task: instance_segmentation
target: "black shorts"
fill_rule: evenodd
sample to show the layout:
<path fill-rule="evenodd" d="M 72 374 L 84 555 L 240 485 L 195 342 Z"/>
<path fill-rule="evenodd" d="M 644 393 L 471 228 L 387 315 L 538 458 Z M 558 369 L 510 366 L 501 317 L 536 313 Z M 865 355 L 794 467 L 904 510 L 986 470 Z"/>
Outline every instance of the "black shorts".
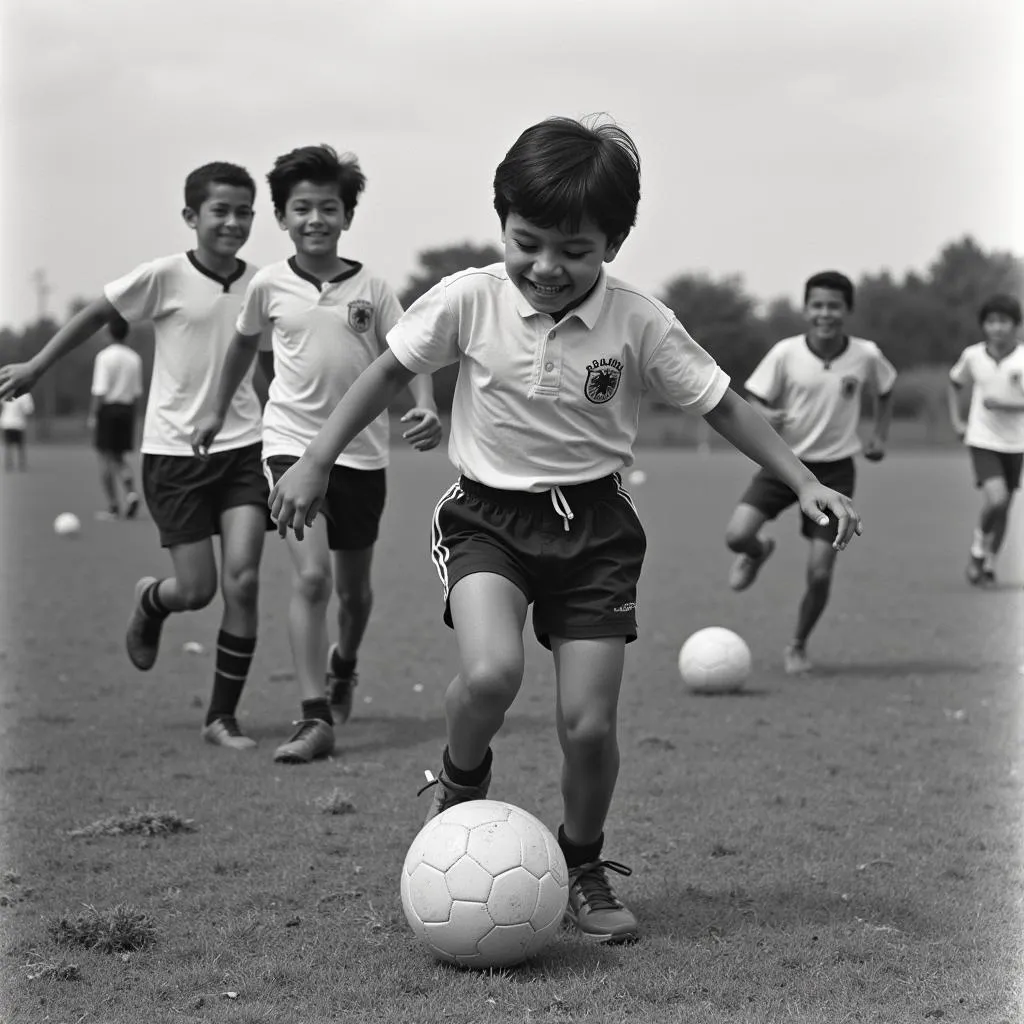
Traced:
<path fill-rule="evenodd" d="M 988 479 L 1001 477 L 1005 482 L 1008 491 L 1012 492 L 1019 489 L 1024 461 L 1024 452 L 1002 452 L 971 446 L 969 451 L 977 488 L 981 488 Z"/>
<path fill-rule="evenodd" d="M 5 445 L 12 446 L 24 446 L 25 438 L 25 431 L 17 428 L 3 428 L 3 438 Z"/>
<path fill-rule="evenodd" d="M 624 636 L 629 643 L 637 637 L 636 603 L 638 582 L 646 549 L 646 536 L 631 498 L 617 474 L 591 482 L 538 493 L 492 489 L 463 477 L 443 495 L 436 507 L 432 527 L 432 557 L 444 588 L 446 625 L 452 626 L 449 598 L 452 587 L 462 578 L 481 571 L 501 575 L 516 585 L 533 605 L 533 627 L 540 644 L 550 649 L 550 638 L 580 639 Z M 556 509 L 558 492 L 565 499 L 573 518 Z"/>
<path fill-rule="evenodd" d="M 142 470 L 143 491 L 150 513 L 159 530 L 161 546 L 170 547 L 200 541 L 220 533 L 220 515 L 226 509 L 250 505 L 258 507 L 266 513 L 266 529 L 276 529 L 269 515 L 269 492 L 260 461 L 261 444 L 256 444 L 212 454 L 208 458 L 147 454 L 143 455 Z"/>
<path fill-rule="evenodd" d="M 373 546 L 379 536 L 379 526 L 386 499 L 386 469 L 364 470 L 336 465 L 331 469 L 326 497 L 320 511 L 327 523 L 328 548 L 332 551 L 352 551 L 363 550 Z M 295 456 L 278 455 L 267 458 L 264 463 L 271 486 L 299 459 Z"/>
<path fill-rule="evenodd" d="M 796 494 L 778 477 L 762 468 L 753 478 L 740 499 L 740 503 L 750 505 L 762 512 L 768 520 L 773 520 L 782 512 L 797 501 Z M 813 473 L 822 484 L 849 498 L 853 498 L 856 478 L 855 462 L 851 456 L 837 461 L 815 462 L 804 462 L 805 466 Z M 831 542 L 835 540 L 838 530 L 838 520 L 830 516 L 829 524 L 822 526 L 801 513 L 801 534 L 809 540 L 816 538 Z"/>
<path fill-rule="evenodd" d="M 98 451 L 120 455 L 134 448 L 135 409 L 134 404 L 110 403 L 101 405 L 97 411 L 94 439 L 94 446 Z"/>

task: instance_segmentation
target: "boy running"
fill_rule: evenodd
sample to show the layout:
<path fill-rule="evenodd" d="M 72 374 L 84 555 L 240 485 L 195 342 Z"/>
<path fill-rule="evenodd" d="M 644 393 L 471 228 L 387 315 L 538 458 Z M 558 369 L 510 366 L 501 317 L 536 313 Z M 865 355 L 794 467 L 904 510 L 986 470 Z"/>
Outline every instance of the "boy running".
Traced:
<path fill-rule="evenodd" d="M 197 237 L 194 250 L 145 263 L 105 287 L 104 293 L 71 319 L 30 362 L 0 367 L 0 398 L 29 391 L 52 364 L 118 316 L 130 323 L 152 320 L 155 328 L 155 358 L 143 429 L 143 486 L 146 502 L 174 568 L 173 577 L 146 577 L 138 582 L 125 642 L 130 660 L 141 671 L 155 664 L 163 622 L 171 613 L 203 609 L 217 593 L 218 573 L 212 538 L 221 535 L 220 583 L 224 606 L 218 639 L 213 691 L 201 736 L 208 742 L 240 751 L 256 744 L 240 732 L 235 714 L 255 649 L 259 563 L 268 522 L 266 512 L 268 488 L 260 466 L 260 409 L 250 372 L 231 403 L 222 432 L 206 461 L 193 458 L 190 426 L 212 398 L 214 376 L 231 339 L 244 290 L 256 270 L 236 257 L 251 231 L 255 184 L 243 167 L 217 161 L 194 170 L 186 177 L 183 219 Z"/>
<path fill-rule="evenodd" d="M 4 471 L 12 471 L 17 467 L 21 471 L 27 471 L 26 436 L 29 417 L 35 413 L 34 401 L 29 393 L 22 393 L 16 397 L 0 400 L 0 429 L 2 433 L 4 445 Z"/>
<path fill-rule="evenodd" d="M 995 562 L 1005 536 L 1013 497 L 1020 484 L 1024 447 L 1024 350 L 1017 337 L 1022 317 L 1020 301 L 1010 295 L 994 295 L 982 305 L 978 317 L 984 340 L 967 347 L 950 371 L 949 408 L 952 425 L 969 449 L 976 485 L 982 491 L 982 509 L 969 552 L 966 579 L 973 585 L 992 585 L 995 581 Z M 969 394 L 969 410 L 965 419 L 962 405 Z"/>
<path fill-rule="evenodd" d="M 414 375 L 459 362 L 448 453 L 461 475 L 441 498 L 434 513 L 432 554 L 445 594 L 445 621 L 457 634 L 461 669 L 446 693 L 447 740 L 428 820 L 454 804 L 487 796 L 492 770 L 491 744 L 522 683 L 524 664 L 523 629 L 532 603 L 535 636 L 553 655 L 556 677 L 556 726 L 564 757 L 562 775 L 564 819 L 557 835 L 571 873 L 568 918 L 593 941 L 624 942 L 638 937 L 637 918 L 613 893 L 606 869 L 629 875 L 630 869 L 602 858 L 605 824 L 619 768 L 616 722 L 625 646 L 637 637 L 636 590 L 646 546 L 645 533 L 618 474 L 632 463 L 641 395 L 649 388 L 682 409 L 700 415 L 750 457 L 774 470 L 799 493 L 802 509 L 823 522 L 832 513 L 840 520 L 836 546 L 845 547 L 861 523 L 845 497 L 821 485 L 754 410 L 729 389 L 727 376 L 659 301 L 605 273 L 634 224 L 639 197 L 639 157 L 633 141 L 618 126 L 552 118 L 525 130 L 497 168 L 493 200 L 502 228 L 505 262 L 448 276 L 413 304 L 387 337 L 389 347 L 355 383 L 296 465 L 277 482 L 270 499 L 279 530 L 302 536 L 323 500 L 333 459 Z"/>
<path fill-rule="evenodd" d="M 264 412 L 263 455 L 267 476 L 277 479 L 305 450 L 354 380 L 386 349 L 385 337 L 403 312 L 389 285 L 357 262 L 338 256 L 339 236 L 350 227 L 365 178 L 354 156 L 339 157 L 329 146 L 309 146 L 279 157 L 268 177 L 275 214 L 295 246 L 295 256 L 261 270 L 250 282 L 237 323 L 237 332 L 227 352 L 212 413 L 198 423 L 193 436 L 193 449 L 202 456 L 223 428 L 224 416 L 240 381 L 249 373 L 263 333 L 271 324 L 274 374 Z M 292 536 L 287 540 L 294 567 L 293 589 L 289 610 L 289 633 L 302 704 L 295 734 L 274 753 L 275 762 L 305 763 L 334 752 L 334 719 L 344 723 L 350 716 L 358 651 L 372 608 L 371 563 L 386 495 L 386 470 L 389 454 L 389 419 L 385 409 L 337 456 L 331 469 L 327 501 L 302 542 Z M 403 419 L 418 423 L 404 435 L 420 451 L 435 447 L 442 436 L 429 374 L 411 380 L 415 406 Z M 326 619 L 332 585 L 338 596 L 339 641 L 328 649 Z"/>
<path fill-rule="evenodd" d="M 858 434 L 862 396 L 866 389 L 875 395 L 875 417 L 871 439 L 863 449 L 865 457 L 874 462 L 884 458 L 896 372 L 875 343 L 845 334 L 845 318 L 854 308 L 853 282 L 839 272 L 827 271 L 813 275 L 805 284 L 804 305 L 807 333 L 776 342 L 745 382 L 747 395 L 816 478 L 852 500 L 855 482 L 854 456 L 863 450 Z M 726 545 L 738 554 L 729 576 L 729 587 L 739 592 L 749 587 L 775 548 L 775 540 L 759 535 L 764 524 L 798 501 L 797 495 L 780 475 L 765 466 L 753 477 L 726 527 Z M 794 636 L 784 652 L 785 671 L 792 675 L 812 670 L 805 645 L 828 602 L 837 554 L 835 522 L 821 523 L 803 513 L 800 520 L 801 532 L 809 544 L 805 591 L 800 604 Z"/>

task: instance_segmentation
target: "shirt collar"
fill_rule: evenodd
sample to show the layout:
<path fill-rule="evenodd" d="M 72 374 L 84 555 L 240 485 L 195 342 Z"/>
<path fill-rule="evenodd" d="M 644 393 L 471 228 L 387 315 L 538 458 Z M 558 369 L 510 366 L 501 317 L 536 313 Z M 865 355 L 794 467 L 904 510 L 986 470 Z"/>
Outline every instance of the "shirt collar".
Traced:
<path fill-rule="evenodd" d="M 597 280 L 591 291 L 582 303 L 565 316 L 560 324 L 576 316 L 591 331 L 596 326 L 603 308 L 607 289 L 607 278 L 603 265 Z M 507 277 L 507 283 L 512 293 L 514 306 L 521 317 L 525 319 L 537 315 L 545 315 L 534 309 L 512 280 Z"/>

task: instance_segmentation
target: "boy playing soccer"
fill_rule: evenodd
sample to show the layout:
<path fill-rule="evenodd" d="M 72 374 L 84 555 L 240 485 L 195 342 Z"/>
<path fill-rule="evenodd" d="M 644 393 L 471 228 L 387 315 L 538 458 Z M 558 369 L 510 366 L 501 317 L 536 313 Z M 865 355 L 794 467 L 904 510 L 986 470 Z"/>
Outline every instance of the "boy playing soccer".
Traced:
<path fill-rule="evenodd" d="M 130 327 L 122 317 L 116 315 L 107 325 L 112 341 L 95 356 L 91 391 L 92 397 L 87 425 L 94 430 L 94 444 L 100 461 L 100 479 L 107 501 L 107 509 L 96 514 L 99 519 L 118 519 L 123 509 L 118 496 L 118 482 L 124 493 L 124 517 L 130 519 L 136 516 L 140 501 L 136 491 L 132 469 L 125 461 L 125 454 L 134 448 L 136 402 L 143 393 L 143 366 L 141 357 L 125 343 Z"/>
<path fill-rule="evenodd" d="M 26 438 L 28 419 L 36 410 L 31 394 L 25 393 L 12 398 L 0 400 L 0 431 L 2 431 L 4 446 L 4 471 L 13 471 L 16 465 L 21 471 L 27 471 Z"/>
<path fill-rule="evenodd" d="M 773 469 L 799 493 L 802 509 L 823 521 L 829 511 L 841 520 L 835 544 L 843 548 L 861 524 L 846 498 L 822 486 L 753 409 L 728 388 L 728 378 L 661 302 L 607 275 L 602 266 L 614 259 L 635 221 L 639 195 L 639 157 L 630 136 L 615 126 L 553 117 L 524 131 L 497 168 L 493 190 L 505 251 L 505 262 L 452 275 L 417 300 L 388 335 L 388 349 L 354 384 L 296 465 L 277 482 L 270 499 L 279 530 L 301 536 L 322 502 L 332 460 L 412 376 L 459 362 L 448 452 L 460 475 L 434 510 L 432 555 L 445 591 L 445 623 L 455 628 L 461 666 L 445 697 L 448 740 L 427 820 L 456 803 L 486 797 L 491 778 L 491 743 L 523 682 L 523 631 L 531 602 L 535 636 L 553 655 L 556 677 L 556 727 L 564 757 L 562 775 L 564 821 L 557 833 L 570 870 L 569 920 L 594 941 L 624 942 L 638 937 L 637 920 L 611 890 L 607 868 L 629 875 L 629 869 L 602 858 L 605 823 L 620 766 L 615 724 L 626 643 L 636 638 L 636 589 L 646 546 L 646 536 L 618 473 L 631 464 L 641 394 L 649 387 L 675 405 L 700 415 L 748 456 Z"/>
<path fill-rule="evenodd" d="M 1004 539 L 1014 492 L 1019 488 L 1024 450 L 1024 349 L 1017 338 L 1022 316 L 1020 301 L 1010 295 L 994 295 L 984 303 L 979 312 L 979 321 L 984 340 L 966 348 L 950 371 L 949 408 L 952 425 L 969 449 L 976 485 L 982 492 L 982 510 L 970 549 L 966 577 L 972 585 L 989 585 L 995 582 L 995 561 Z M 967 394 L 971 397 L 965 422 L 963 406 Z"/>
<path fill-rule="evenodd" d="M 221 534 L 221 585 L 224 607 L 218 638 L 213 691 L 202 734 L 208 742 L 240 751 L 256 744 L 239 730 L 235 714 L 256 644 L 259 563 L 268 522 L 266 511 L 268 487 L 260 466 L 260 409 L 250 373 L 234 396 L 218 441 L 204 462 L 193 457 L 190 426 L 211 399 L 215 373 L 231 338 L 244 290 L 256 270 L 236 257 L 251 231 L 255 184 L 243 167 L 217 161 L 194 170 L 186 178 L 184 220 L 197 236 L 194 250 L 145 263 L 105 287 L 104 293 L 70 320 L 30 362 L 0 367 L 0 397 L 27 392 L 53 363 L 118 316 L 130 323 L 151 319 L 155 329 L 155 358 L 143 429 L 143 487 L 147 505 L 174 566 L 174 576 L 139 580 L 125 642 L 130 660 L 140 670 L 149 670 L 156 660 L 162 626 L 169 613 L 205 608 L 216 594 L 218 577 L 212 537 Z"/>
<path fill-rule="evenodd" d="M 248 287 L 220 379 L 214 411 L 196 425 L 193 447 L 201 456 L 223 428 L 224 416 L 238 385 L 251 368 L 263 332 L 272 325 L 274 374 L 264 412 L 263 457 L 268 477 L 278 478 L 304 451 L 354 380 L 385 348 L 385 337 L 403 312 L 390 286 L 359 263 L 338 257 L 339 237 L 350 225 L 366 179 L 354 157 L 339 158 L 329 146 L 309 146 L 279 157 L 268 177 L 276 217 L 295 245 L 295 255 L 256 274 Z M 358 650 L 372 609 L 371 562 L 385 500 L 389 439 L 389 419 L 385 410 L 339 454 L 331 471 L 328 498 L 304 540 L 288 538 L 294 568 L 293 591 L 289 609 L 289 633 L 303 707 L 295 734 L 275 752 L 276 762 L 305 763 L 334 751 L 334 718 L 346 721 L 350 715 Z M 415 406 L 403 419 L 419 421 L 405 436 L 420 451 L 435 447 L 442 436 L 429 374 L 411 380 Z M 326 618 L 333 581 L 339 600 L 339 640 L 328 652 Z M 324 694 L 325 662 L 328 692 Z"/>
<path fill-rule="evenodd" d="M 854 290 L 852 282 L 840 273 L 828 271 L 813 275 L 805 284 L 804 307 L 807 333 L 775 343 L 746 381 L 745 387 L 751 402 L 772 424 L 812 474 L 847 497 L 853 498 L 855 479 L 854 456 L 863 449 L 857 433 L 863 391 L 868 388 L 875 396 L 875 420 L 871 439 L 864 450 L 865 458 L 877 462 L 884 457 L 896 371 L 875 343 L 844 334 L 844 318 L 853 310 Z M 755 475 L 734 511 L 726 530 L 726 543 L 737 555 L 728 580 L 733 591 L 748 589 L 776 547 L 773 538 L 759 536 L 762 527 L 799 499 L 789 485 L 767 466 Z M 827 605 L 838 549 L 834 544 L 836 523 L 820 523 L 805 514 L 801 516 L 801 533 L 809 543 L 806 583 L 793 638 L 783 654 L 786 673 L 806 673 L 813 668 L 806 654 L 806 642 Z"/>

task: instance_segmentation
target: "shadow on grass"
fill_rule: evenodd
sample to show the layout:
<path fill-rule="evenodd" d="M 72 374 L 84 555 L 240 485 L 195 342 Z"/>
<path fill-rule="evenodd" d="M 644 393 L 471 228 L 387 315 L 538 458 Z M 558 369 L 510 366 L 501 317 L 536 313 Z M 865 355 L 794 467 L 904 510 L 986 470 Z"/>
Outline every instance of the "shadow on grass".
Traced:
<path fill-rule="evenodd" d="M 815 678 L 839 678 L 848 677 L 854 683 L 858 677 L 885 679 L 915 676 L 950 675 L 976 675 L 994 668 L 993 664 L 935 659 L 910 659 L 867 662 L 848 662 L 834 665 L 816 664 L 813 672 L 806 677 L 809 681 Z"/>

